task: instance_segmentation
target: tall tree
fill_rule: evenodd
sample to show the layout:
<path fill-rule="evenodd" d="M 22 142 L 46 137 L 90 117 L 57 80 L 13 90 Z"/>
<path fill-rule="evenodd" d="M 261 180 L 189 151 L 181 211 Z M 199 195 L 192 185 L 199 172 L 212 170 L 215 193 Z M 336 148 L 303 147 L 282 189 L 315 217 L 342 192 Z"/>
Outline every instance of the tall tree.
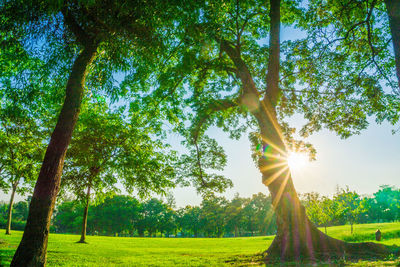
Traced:
<path fill-rule="evenodd" d="M 2 181 L 7 183 L 4 192 L 11 188 L 11 193 L 8 211 L 6 231 L 6 234 L 10 234 L 11 227 L 12 213 L 15 194 L 24 195 L 32 189 L 32 184 L 37 174 L 38 166 L 42 158 L 43 146 L 43 132 L 41 132 L 34 119 L 25 116 L 24 111 L 19 109 L 16 103 L 13 103 L 12 110 L 6 108 L 0 110 L 1 134 L 2 139 L 0 144 L 3 148 L 1 160 L 2 170 L 1 175 Z"/>
<path fill-rule="evenodd" d="M 239 117 L 246 117 L 248 124 L 256 127 L 256 132 L 251 135 L 254 151 L 254 157 L 262 174 L 263 182 L 269 189 L 277 219 L 278 232 L 267 253 L 270 258 L 276 257 L 282 260 L 305 258 L 315 259 L 352 253 L 356 254 L 367 247 L 369 253 L 380 255 L 390 253 L 390 248 L 376 244 L 351 244 L 331 238 L 323 233 L 309 220 L 296 192 L 286 160 L 289 150 L 298 150 L 314 152 L 310 145 L 293 139 L 294 130 L 282 119 L 297 112 L 303 112 L 308 122 L 300 132 L 304 136 L 320 129 L 324 126 L 335 131 L 345 137 L 364 129 L 367 125 L 367 116 L 374 113 L 391 119 L 399 117 L 392 110 L 380 102 L 375 102 L 369 93 L 368 79 L 363 79 L 357 86 L 358 93 L 364 97 L 352 97 L 348 93 L 337 97 L 329 85 L 336 85 L 351 89 L 352 81 L 346 81 L 345 77 L 334 75 L 335 68 L 341 69 L 350 65 L 342 64 L 341 58 L 332 56 L 328 86 L 321 88 L 317 88 L 326 81 L 318 73 L 325 72 L 308 61 L 296 60 L 295 56 L 298 43 L 285 42 L 285 58 L 281 63 L 280 56 L 281 47 L 280 36 L 280 22 L 291 25 L 303 19 L 302 9 L 293 1 L 272 0 L 267 3 L 258 3 L 257 1 L 215 2 L 199 3 L 198 12 L 191 12 L 193 28 L 186 31 L 187 43 L 191 50 L 182 53 L 191 60 L 193 68 L 187 68 L 192 77 L 188 102 L 196 116 L 191 130 L 193 140 L 204 134 L 209 125 L 216 125 L 230 132 L 234 138 L 240 133 Z M 392 95 L 384 95 L 381 100 L 396 103 Z M 295 87 L 298 82 L 307 89 L 299 90 Z M 268 45 L 263 45 L 267 34 L 269 38 Z M 327 87 L 329 92 L 321 91 Z"/>
<path fill-rule="evenodd" d="M 37 2 L 7 1 L 1 4 L 2 24 L 2 31 L 14 37 L 12 41 L 16 43 L 22 42 L 29 43 L 32 50 L 46 46 L 50 47 L 63 59 L 72 64 L 58 64 L 67 67 L 70 75 L 65 86 L 65 99 L 55 127 L 49 142 L 30 205 L 29 214 L 23 237 L 11 264 L 13 266 L 22 266 L 31 265 L 40 266 L 45 264 L 47 244 L 50 221 L 59 189 L 61 175 L 65 156 L 79 113 L 85 85 L 85 81 L 89 72 L 95 69 L 90 67 L 102 65 L 103 75 L 91 78 L 99 80 L 99 77 L 111 79 L 113 71 L 120 70 L 127 66 L 125 59 L 130 56 L 126 49 L 133 51 L 146 50 L 147 55 L 152 55 L 154 47 L 159 47 L 161 38 L 152 38 L 161 25 L 166 26 L 171 11 L 170 6 L 158 1 L 149 2 L 145 1 L 124 2 L 104 1 L 78 1 Z M 164 27 L 156 37 L 168 34 Z M 108 68 L 104 68 L 104 62 L 108 62 Z M 70 56 L 75 60 L 66 59 L 66 55 Z M 97 55 L 96 64 L 91 64 Z M 15 36 L 14 31 L 23 34 Z M 10 41 L 6 38 L 1 41 Z M 113 94 L 118 95 L 118 91 Z"/>

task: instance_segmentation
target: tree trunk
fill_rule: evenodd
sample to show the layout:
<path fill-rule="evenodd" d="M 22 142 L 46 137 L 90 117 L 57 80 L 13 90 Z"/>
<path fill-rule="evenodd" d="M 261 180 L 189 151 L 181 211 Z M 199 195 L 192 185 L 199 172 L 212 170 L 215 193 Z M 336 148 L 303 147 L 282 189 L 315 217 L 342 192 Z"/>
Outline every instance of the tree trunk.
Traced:
<path fill-rule="evenodd" d="M 353 223 L 351 223 L 351 234 L 353 234 Z"/>
<path fill-rule="evenodd" d="M 373 243 L 363 243 L 353 244 L 332 238 L 323 233 L 308 219 L 305 209 L 301 204 L 296 191 L 294 187 L 290 171 L 287 165 L 285 157 L 287 153 L 280 126 L 277 119 L 275 108 L 279 95 L 279 54 L 280 46 L 279 41 L 280 25 L 280 0 L 270 0 L 270 19 L 271 23 L 270 32 L 270 53 L 268 65 L 267 84 L 266 94 L 262 103 L 262 107 L 254 114 L 259 124 L 263 147 L 268 149 L 268 153 L 259 160 L 259 167 L 263 177 L 263 182 L 269 189 L 276 215 L 277 225 L 277 233 L 271 245 L 267 251 L 267 259 L 278 259 L 282 261 L 288 261 L 306 259 L 314 260 L 319 259 L 327 259 L 352 255 L 356 254 L 359 259 L 362 253 L 377 256 L 387 255 L 391 252 L 387 247 Z"/>
<path fill-rule="evenodd" d="M 11 230 L 12 212 L 14 200 L 15 194 L 17 187 L 18 186 L 13 184 L 12 186 L 12 190 L 9 204 L 7 220 L 6 233 L 6 235 L 10 235 L 11 234 Z"/>
<path fill-rule="evenodd" d="M 347 243 L 343 241 L 332 238 L 323 233 L 308 219 L 305 209 L 302 205 L 295 190 L 289 169 L 285 166 L 281 166 L 280 170 L 275 168 L 267 169 L 272 166 L 271 159 L 263 159 L 260 168 L 263 175 L 263 183 L 267 185 L 271 194 L 277 222 L 277 233 L 271 245 L 266 252 L 267 254 L 266 260 L 292 261 L 307 260 L 327 260 L 341 258 L 346 255 L 350 258 L 354 256 L 358 258 L 373 256 L 377 257 L 382 256 L 386 256 L 391 252 L 387 247 L 373 243 Z"/>
<path fill-rule="evenodd" d="M 400 1 L 398 0 L 385 0 L 385 3 L 389 19 L 389 23 L 391 32 L 394 51 L 396 67 L 396 72 L 398 81 L 399 89 L 400 91 Z"/>
<path fill-rule="evenodd" d="M 238 237 L 238 228 L 236 224 L 234 228 L 235 236 L 236 237 Z"/>
<path fill-rule="evenodd" d="M 81 237 L 78 243 L 86 243 L 86 237 L 87 223 L 88 211 L 90 199 L 90 190 L 91 188 L 89 184 L 87 191 L 86 198 L 86 203 L 83 215 L 82 226 Z"/>
<path fill-rule="evenodd" d="M 11 266 L 44 266 L 46 261 L 46 255 L 50 222 L 56 199 L 59 189 L 64 159 L 79 113 L 84 90 L 84 85 L 88 67 L 91 63 L 95 55 L 97 49 L 96 45 L 86 45 L 74 62 L 68 81 L 66 88 L 66 95 L 62 109 L 59 115 L 57 123 L 50 140 L 34 190 L 30 205 L 29 212 L 23 236 L 18 248 L 11 263 Z"/>

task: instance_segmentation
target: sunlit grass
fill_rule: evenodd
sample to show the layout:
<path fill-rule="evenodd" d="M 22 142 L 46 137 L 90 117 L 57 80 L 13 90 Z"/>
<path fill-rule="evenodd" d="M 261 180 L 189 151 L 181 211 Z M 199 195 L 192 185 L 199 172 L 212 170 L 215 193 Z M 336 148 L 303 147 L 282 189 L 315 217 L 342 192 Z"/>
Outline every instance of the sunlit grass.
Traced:
<path fill-rule="evenodd" d="M 261 265 L 259 253 L 263 252 L 272 242 L 274 236 L 260 237 L 222 238 L 142 238 L 87 236 L 88 244 L 80 244 L 75 242 L 79 239 L 79 235 L 51 234 L 49 238 L 48 253 L 48 266 L 194 266 L 251 265 Z M 360 238 L 364 241 L 374 241 L 374 231 L 379 228 L 382 232 L 383 239 L 381 243 L 389 245 L 400 245 L 400 223 L 383 223 L 379 224 L 354 225 L 354 234 L 350 235 L 350 225 L 328 227 L 328 234 L 336 238 L 347 240 Z M 22 231 L 13 231 L 11 236 L 4 235 L 4 230 L 0 230 L 0 240 L 4 240 L 0 245 L 0 266 L 8 264 L 22 236 Z M 345 263 L 350 265 L 363 266 L 393 266 L 400 262 L 396 259 L 387 261 L 371 262 Z M 321 264 L 317 266 L 325 266 Z"/>

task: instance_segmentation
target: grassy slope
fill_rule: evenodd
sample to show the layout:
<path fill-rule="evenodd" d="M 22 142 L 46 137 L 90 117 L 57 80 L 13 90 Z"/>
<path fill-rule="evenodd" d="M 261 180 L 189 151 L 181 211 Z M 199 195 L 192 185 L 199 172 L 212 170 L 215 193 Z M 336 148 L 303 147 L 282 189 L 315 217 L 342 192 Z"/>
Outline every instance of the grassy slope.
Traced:
<path fill-rule="evenodd" d="M 240 265 L 259 260 L 256 254 L 265 250 L 272 241 L 273 237 L 225 238 L 221 239 L 205 238 L 132 238 L 87 236 L 88 244 L 78 244 L 79 236 L 73 235 L 51 234 L 49 239 L 48 252 L 48 266 L 144 266 L 218 266 L 228 264 Z M 396 233 L 400 233 L 400 223 L 388 223 L 384 224 L 376 224 L 356 225 L 354 237 L 350 237 L 350 226 L 328 227 L 328 234 L 334 237 L 342 239 L 353 239 L 358 236 L 365 241 L 369 238 L 373 240 L 375 230 L 378 228 L 389 237 L 381 243 L 390 244 L 400 244 L 400 239 Z M 1 229 L 0 238 L 4 243 L 0 244 L 0 265 L 9 263 L 23 232 L 13 231 L 11 236 L 6 236 Z M 380 266 L 384 265 L 393 266 L 395 261 L 386 262 L 362 262 L 355 264 L 361 266 Z"/>

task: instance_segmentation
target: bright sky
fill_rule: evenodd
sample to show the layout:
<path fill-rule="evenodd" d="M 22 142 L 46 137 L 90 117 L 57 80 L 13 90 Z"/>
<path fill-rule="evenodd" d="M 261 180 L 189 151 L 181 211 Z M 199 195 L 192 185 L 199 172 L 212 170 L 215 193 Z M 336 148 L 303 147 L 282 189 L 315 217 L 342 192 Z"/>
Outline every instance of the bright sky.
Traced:
<path fill-rule="evenodd" d="M 306 139 L 314 145 L 317 151 L 317 157 L 316 161 L 306 163 L 300 170 L 296 170 L 292 173 L 295 186 L 298 192 L 303 193 L 315 191 L 325 195 L 333 195 L 337 185 L 342 186 L 348 185 L 351 190 L 355 190 L 361 194 L 371 194 L 378 190 L 379 185 L 387 184 L 399 186 L 400 176 L 400 134 L 392 135 L 391 131 L 393 127 L 387 124 L 378 125 L 371 120 L 371 125 L 359 135 L 351 137 L 345 140 L 341 139 L 333 133 L 326 130 L 322 131 Z M 267 189 L 261 182 L 261 176 L 251 158 L 250 143 L 246 135 L 237 141 L 229 139 L 227 134 L 216 128 L 209 130 L 211 136 L 217 139 L 224 148 L 228 156 L 228 164 L 223 173 L 233 181 L 234 187 L 222 195 L 232 198 L 237 191 L 242 197 L 248 197 L 259 192 L 268 193 Z M 192 188 L 174 189 L 177 206 L 196 205 L 200 203 L 201 199 Z M 291 120 L 292 125 L 297 125 L 301 119 L 301 115 Z"/>

